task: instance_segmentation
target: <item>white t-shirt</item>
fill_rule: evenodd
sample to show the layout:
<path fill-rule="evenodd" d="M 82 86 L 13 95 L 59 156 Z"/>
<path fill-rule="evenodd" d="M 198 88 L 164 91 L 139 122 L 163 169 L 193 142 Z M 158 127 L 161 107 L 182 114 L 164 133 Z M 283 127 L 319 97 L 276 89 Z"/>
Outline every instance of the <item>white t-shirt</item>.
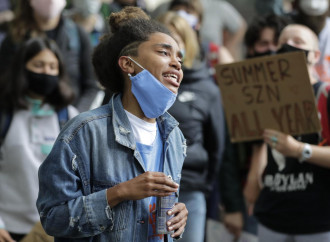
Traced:
<path fill-rule="evenodd" d="M 1 148 L 4 157 L 0 161 L 0 226 L 13 233 L 24 234 L 28 233 L 34 225 L 40 218 L 36 206 L 36 202 L 39 190 L 38 175 L 38 170 L 40 165 L 49 153 L 58 135 L 60 130 L 58 118 L 56 112 L 51 113 L 52 108 L 46 103 L 38 112 L 49 113 L 46 115 L 41 115 L 33 114 L 33 108 L 26 110 L 19 110 L 14 113 L 11 123 Z M 75 116 L 79 113 L 74 107 L 69 105 L 68 110 L 69 119 Z"/>
<path fill-rule="evenodd" d="M 151 145 L 154 141 L 156 137 L 157 131 L 157 123 L 150 123 L 143 120 L 125 110 L 126 113 L 129 120 L 135 137 L 137 142 L 147 145 Z"/>

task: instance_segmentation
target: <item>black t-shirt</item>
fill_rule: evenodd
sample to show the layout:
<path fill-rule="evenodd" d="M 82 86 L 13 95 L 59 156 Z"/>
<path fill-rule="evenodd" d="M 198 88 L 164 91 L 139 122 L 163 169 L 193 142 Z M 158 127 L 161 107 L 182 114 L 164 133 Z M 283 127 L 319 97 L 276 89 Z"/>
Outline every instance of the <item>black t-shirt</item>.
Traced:
<path fill-rule="evenodd" d="M 285 157 L 285 161 L 280 158 L 268 147 L 268 162 L 263 175 L 263 183 L 264 187 L 261 192 L 255 207 L 255 214 L 261 224 L 275 231 L 290 234 L 309 234 L 330 231 L 330 191 L 329 187 L 330 181 L 330 170 L 307 162 L 300 163 L 297 159 Z M 297 139 L 310 144 L 318 144 L 320 140 L 319 134 L 311 134 L 294 137 Z M 312 86 L 315 93 L 321 83 L 317 83 Z"/>

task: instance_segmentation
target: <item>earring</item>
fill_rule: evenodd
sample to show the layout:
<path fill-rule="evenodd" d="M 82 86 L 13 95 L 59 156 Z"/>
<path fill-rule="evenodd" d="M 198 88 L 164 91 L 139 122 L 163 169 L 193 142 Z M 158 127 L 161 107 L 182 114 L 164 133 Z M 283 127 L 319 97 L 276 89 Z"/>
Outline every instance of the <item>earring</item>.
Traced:
<path fill-rule="evenodd" d="M 131 74 L 129 73 L 128 72 L 128 76 L 131 77 Z"/>

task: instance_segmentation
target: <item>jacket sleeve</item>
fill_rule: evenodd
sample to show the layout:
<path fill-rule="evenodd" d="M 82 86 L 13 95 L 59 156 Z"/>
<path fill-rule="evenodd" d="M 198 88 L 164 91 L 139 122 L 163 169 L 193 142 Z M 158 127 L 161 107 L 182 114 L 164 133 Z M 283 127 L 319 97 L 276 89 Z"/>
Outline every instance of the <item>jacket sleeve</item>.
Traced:
<path fill-rule="evenodd" d="M 219 178 L 220 186 L 221 201 L 225 208 L 226 212 L 237 212 L 242 210 L 242 204 L 244 204 L 239 171 L 239 162 L 237 145 L 230 142 L 229 132 L 226 132 L 226 148 L 223 157 L 222 165 L 221 165 Z"/>
<path fill-rule="evenodd" d="M 213 183 L 215 179 L 218 174 L 225 145 L 225 121 L 220 92 L 217 87 L 214 88 L 217 88 L 214 97 L 210 101 L 209 116 L 208 120 L 205 124 L 204 128 L 205 136 L 205 147 L 207 150 L 209 156 L 208 173 L 207 179 L 208 191 L 212 190 Z"/>
<path fill-rule="evenodd" d="M 108 228 L 113 229 L 113 217 L 112 210 L 107 202 L 106 195 L 106 190 L 91 193 L 88 170 L 81 167 L 89 167 L 89 164 L 83 164 L 81 158 L 75 155 L 69 145 L 65 140 L 58 139 L 55 144 L 51 152 L 39 169 L 39 193 L 37 201 L 37 206 L 42 224 L 46 232 L 50 235 L 57 237 L 77 238 L 93 236 L 102 233 Z"/>
<path fill-rule="evenodd" d="M 80 80 L 81 88 L 81 93 L 78 101 L 76 106 L 80 112 L 89 110 L 92 103 L 95 98 L 97 93 L 100 90 L 97 86 L 96 76 L 94 74 L 92 65 L 91 60 L 92 53 L 92 49 L 89 37 L 85 31 L 78 26 L 78 30 L 80 38 L 81 46 L 80 51 L 80 74 L 81 82 Z"/>
<path fill-rule="evenodd" d="M 11 35 L 7 35 L 3 41 L 0 46 L 0 75 L 1 77 L 4 73 L 12 63 L 13 62 L 13 58 L 15 54 L 17 51 L 18 46 L 15 44 L 10 36 Z"/>

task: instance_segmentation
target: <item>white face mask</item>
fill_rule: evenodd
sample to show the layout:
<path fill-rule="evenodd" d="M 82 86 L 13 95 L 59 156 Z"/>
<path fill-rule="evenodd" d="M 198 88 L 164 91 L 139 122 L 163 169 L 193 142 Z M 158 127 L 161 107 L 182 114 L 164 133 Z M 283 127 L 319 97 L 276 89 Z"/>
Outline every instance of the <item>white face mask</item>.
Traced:
<path fill-rule="evenodd" d="M 186 20 L 193 29 L 195 29 L 198 23 L 198 19 L 195 15 L 187 13 L 185 10 L 179 10 L 178 9 L 177 14 Z"/>
<path fill-rule="evenodd" d="M 51 19 L 55 18 L 59 16 L 66 5 L 66 1 L 64 0 L 30 0 L 30 4 L 33 9 L 35 12 L 37 14 L 42 17 L 46 19 Z"/>
<path fill-rule="evenodd" d="M 302 11 L 306 14 L 312 16 L 319 16 L 325 14 L 329 7 L 329 1 L 327 0 L 300 0 L 299 2 L 299 6 Z"/>
<path fill-rule="evenodd" d="M 101 7 L 101 3 L 102 4 L 100 0 L 73 0 L 72 2 L 75 9 L 84 16 L 87 16 L 99 13 Z"/>

